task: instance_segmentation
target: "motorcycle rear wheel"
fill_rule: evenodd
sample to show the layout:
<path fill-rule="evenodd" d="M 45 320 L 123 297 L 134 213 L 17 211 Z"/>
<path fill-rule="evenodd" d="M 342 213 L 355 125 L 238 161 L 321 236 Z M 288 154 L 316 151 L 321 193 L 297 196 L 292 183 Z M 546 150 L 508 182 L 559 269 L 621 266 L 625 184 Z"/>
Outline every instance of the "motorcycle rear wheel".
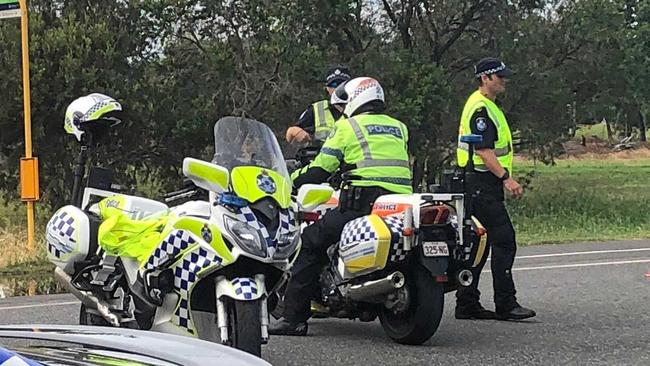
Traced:
<path fill-rule="evenodd" d="M 262 342 L 261 325 L 261 300 L 251 301 L 244 301 L 232 300 L 229 305 L 228 313 L 229 327 L 229 339 L 232 347 L 239 349 L 256 356 L 261 357 L 261 346 Z"/>
<path fill-rule="evenodd" d="M 384 307 L 379 316 L 382 327 L 389 337 L 399 344 L 419 345 L 431 338 L 438 328 L 442 317 L 444 305 L 444 288 L 442 284 L 435 281 L 429 271 L 421 266 L 417 266 L 406 279 L 408 288 L 410 292 L 410 303 L 407 310 L 398 314 Z"/>

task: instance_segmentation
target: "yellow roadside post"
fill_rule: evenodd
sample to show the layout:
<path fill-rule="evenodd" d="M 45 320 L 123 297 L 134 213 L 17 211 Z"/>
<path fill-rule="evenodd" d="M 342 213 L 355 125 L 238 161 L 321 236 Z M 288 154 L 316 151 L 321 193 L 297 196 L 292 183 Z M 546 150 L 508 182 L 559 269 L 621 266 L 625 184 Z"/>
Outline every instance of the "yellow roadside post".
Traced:
<path fill-rule="evenodd" d="M 30 73 L 29 68 L 28 25 L 28 9 L 26 0 L 0 0 L 0 19 L 4 18 L 21 17 L 22 61 L 24 111 L 25 153 L 25 157 L 20 160 L 20 169 L 21 199 L 27 204 L 27 212 L 28 250 L 33 250 L 34 246 L 34 233 L 35 229 L 34 210 L 34 202 L 40 199 L 38 175 L 38 159 L 32 156 L 31 121 Z"/>

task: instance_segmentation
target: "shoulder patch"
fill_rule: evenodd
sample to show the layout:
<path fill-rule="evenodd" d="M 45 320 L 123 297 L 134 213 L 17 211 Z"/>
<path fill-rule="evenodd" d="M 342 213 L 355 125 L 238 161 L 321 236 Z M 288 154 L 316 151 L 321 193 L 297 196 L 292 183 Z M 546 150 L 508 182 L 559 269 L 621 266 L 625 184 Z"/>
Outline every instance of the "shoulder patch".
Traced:
<path fill-rule="evenodd" d="M 480 117 L 476 119 L 476 126 L 477 130 L 483 132 L 487 130 L 487 123 L 485 118 L 484 117 Z"/>

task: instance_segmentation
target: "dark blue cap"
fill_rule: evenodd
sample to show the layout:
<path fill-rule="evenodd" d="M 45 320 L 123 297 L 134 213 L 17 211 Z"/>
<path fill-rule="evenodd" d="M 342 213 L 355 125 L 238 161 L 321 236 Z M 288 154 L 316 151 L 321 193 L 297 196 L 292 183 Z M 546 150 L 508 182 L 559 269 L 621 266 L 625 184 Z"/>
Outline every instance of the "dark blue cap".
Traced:
<path fill-rule="evenodd" d="M 351 79 L 351 74 L 349 70 L 346 66 L 338 65 L 333 67 L 329 68 L 325 76 L 325 82 L 327 87 L 335 88 L 344 82 Z"/>
<path fill-rule="evenodd" d="M 496 58 L 488 57 L 482 59 L 476 64 L 474 68 L 475 75 L 478 79 L 483 75 L 488 75 L 495 74 L 500 77 L 505 78 L 509 78 L 513 76 L 513 72 L 501 61 Z"/>

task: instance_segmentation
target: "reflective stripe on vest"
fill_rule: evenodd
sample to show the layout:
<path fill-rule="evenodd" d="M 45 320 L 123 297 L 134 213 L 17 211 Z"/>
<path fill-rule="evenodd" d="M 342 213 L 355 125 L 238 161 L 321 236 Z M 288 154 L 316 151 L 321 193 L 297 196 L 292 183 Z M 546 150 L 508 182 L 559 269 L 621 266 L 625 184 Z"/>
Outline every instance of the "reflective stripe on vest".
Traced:
<path fill-rule="evenodd" d="M 363 180 L 368 181 L 373 181 L 387 183 L 399 185 L 411 186 L 411 179 L 403 178 L 375 177 L 365 177 L 367 178 L 363 178 Z"/>
<path fill-rule="evenodd" d="M 512 147 L 508 146 L 507 147 L 501 148 L 495 148 L 494 151 L 496 156 L 498 157 L 507 156 L 510 152 Z M 469 145 L 466 143 L 461 142 L 458 144 L 458 148 L 469 152 Z"/>
<path fill-rule="evenodd" d="M 362 150 L 364 160 L 357 162 L 356 165 L 358 168 L 387 166 L 396 167 L 401 167 L 410 168 L 409 161 L 397 159 L 373 159 L 370 150 L 368 142 L 361 129 L 358 123 L 354 118 L 350 117 L 348 120 L 354 132 Z"/>
<path fill-rule="evenodd" d="M 329 110 L 329 105 L 327 101 L 323 100 L 313 104 L 315 121 L 315 128 L 314 137 L 318 140 L 324 141 L 328 136 L 335 122 L 334 118 L 332 114 Z"/>

